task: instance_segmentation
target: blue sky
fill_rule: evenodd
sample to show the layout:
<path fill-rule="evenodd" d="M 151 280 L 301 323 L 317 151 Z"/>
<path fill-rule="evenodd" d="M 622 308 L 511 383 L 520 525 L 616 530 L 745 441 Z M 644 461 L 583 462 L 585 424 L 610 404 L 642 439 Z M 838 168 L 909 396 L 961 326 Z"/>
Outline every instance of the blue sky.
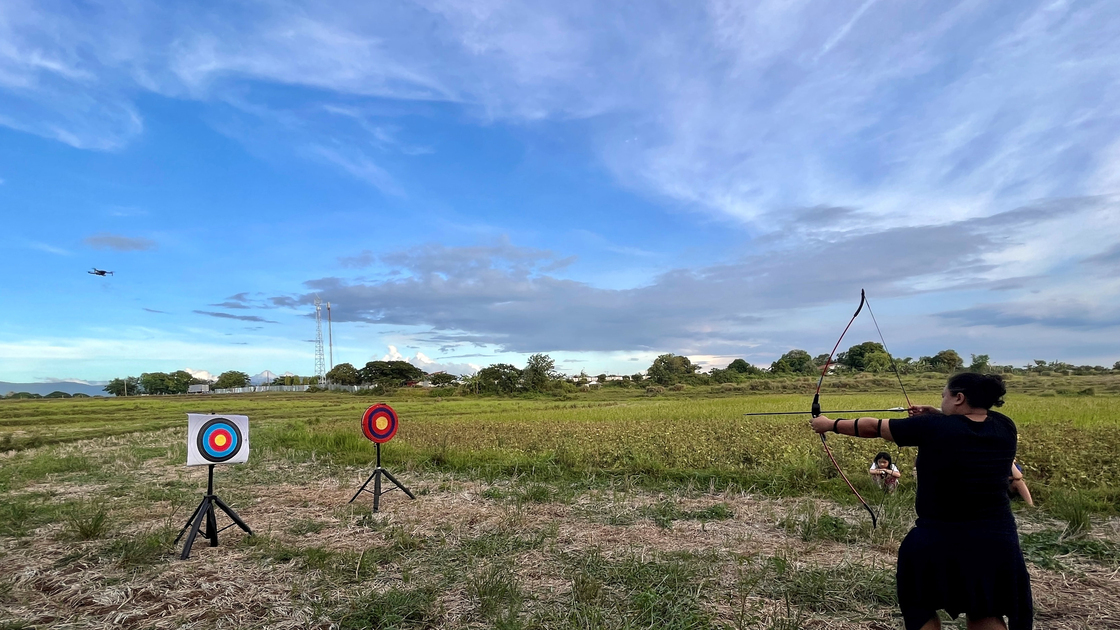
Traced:
<path fill-rule="evenodd" d="M 0 380 L 102 379 L 154 370 L 313 372 L 313 298 L 332 302 L 336 364 L 400 356 L 430 370 L 463 371 L 548 351 L 568 373 L 636 372 L 662 352 L 684 353 L 708 367 L 742 357 L 763 366 L 794 346 L 825 353 L 866 287 L 892 353 L 917 357 L 949 348 L 1019 365 L 1036 358 L 1109 365 L 1120 359 L 1120 14 L 1116 2 L 948 2 L 826 1 L 649 3 L 468 1 L 259 3 L 55 2 L 11 0 L 0 5 L 0 241 L 5 271 L 0 319 Z M 857 321 L 851 342 L 875 338 L 869 321 Z M 84 273 L 92 266 L 116 271 L 106 279 Z"/>

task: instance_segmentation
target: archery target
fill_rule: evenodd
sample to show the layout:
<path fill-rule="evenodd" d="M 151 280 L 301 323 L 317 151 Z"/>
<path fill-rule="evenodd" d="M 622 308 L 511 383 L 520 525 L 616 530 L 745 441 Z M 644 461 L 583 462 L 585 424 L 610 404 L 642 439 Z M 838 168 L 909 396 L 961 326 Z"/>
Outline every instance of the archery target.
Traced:
<path fill-rule="evenodd" d="M 248 417 L 240 415 L 188 414 L 188 436 L 187 440 L 188 456 L 187 465 L 200 465 L 241 463 L 247 461 L 249 449 L 248 428 Z"/>
<path fill-rule="evenodd" d="M 370 440 L 376 443 L 385 443 L 394 437 L 398 427 L 398 420 L 395 411 L 389 406 L 385 404 L 377 404 L 368 408 L 363 415 L 362 422 L 362 429 L 365 436 Z"/>

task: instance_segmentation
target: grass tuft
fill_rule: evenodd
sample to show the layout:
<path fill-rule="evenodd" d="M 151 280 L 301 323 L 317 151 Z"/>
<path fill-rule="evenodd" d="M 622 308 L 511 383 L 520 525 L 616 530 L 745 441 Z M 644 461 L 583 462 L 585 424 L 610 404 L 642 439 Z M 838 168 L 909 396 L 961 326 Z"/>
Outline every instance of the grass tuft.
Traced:
<path fill-rule="evenodd" d="M 393 588 L 379 593 L 367 593 L 348 603 L 335 614 L 338 630 L 379 630 L 432 627 L 437 617 L 435 607 L 435 593 L 428 588 L 406 589 Z"/>
<path fill-rule="evenodd" d="M 109 530 L 110 524 L 108 513 L 104 505 L 99 504 L 89 505 L 81 502 L 70 506 L 64 515 L 66 531 L 73 540 L 86 541 L 102 538 Z"/>
<path fill-rule="evenodd" d="M 493 623 L 497 627 L 510 627 L 515 626 L 523 607 L 524 598 L 517 577 L 508 563 L 492 563 L 481 568 L 468 578 L 467 592 L 476 605 L 480 617 Z"/>

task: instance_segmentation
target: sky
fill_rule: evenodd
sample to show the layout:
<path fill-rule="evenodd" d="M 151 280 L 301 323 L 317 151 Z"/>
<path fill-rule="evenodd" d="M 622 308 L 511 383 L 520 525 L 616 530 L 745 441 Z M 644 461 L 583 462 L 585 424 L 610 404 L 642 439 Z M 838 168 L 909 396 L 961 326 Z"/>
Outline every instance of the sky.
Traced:
<path fill-rule="evenodd" d="M 565 373 L 635 373 L 663 353 L 685 354 L 708 369 L 740 357 L 764 367 L 791 348 L 827 353 L 865 291 L 893 355 L 919 357 L 948 348 L 1016 366 L 1038 359 L 1111 366 L 1120 355 L 1120 2 L 813 0 L 657 2 L 446 0 L 203 2 L 7 0 L 0 4 L 0 326 L 0 381 L 102 380 L 153 371 L 314 373 L 315 296 L 331 304 L 334 364 L 397 357 L 431 371 L 466 373 L 496 362 L 522 365 L 531 353 L 549 353 Z M 860 316 L 846 341 L 879 340 L 870 320 Z"/>

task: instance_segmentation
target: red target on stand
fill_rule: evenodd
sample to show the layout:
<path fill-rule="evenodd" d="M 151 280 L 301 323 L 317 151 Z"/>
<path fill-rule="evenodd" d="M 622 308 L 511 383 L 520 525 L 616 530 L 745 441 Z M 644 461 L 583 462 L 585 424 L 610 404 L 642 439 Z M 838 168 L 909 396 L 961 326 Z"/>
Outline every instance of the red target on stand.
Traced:
<path fill-rule="evenodd" d="M 362 430 L 366 438 L 378 444 L 387 442 L 394 437 L 398 427 L 398 420 L 396 412 L 387 404 L 379 403 L 368 408 L 363 415 L 362 422 Z"/>

